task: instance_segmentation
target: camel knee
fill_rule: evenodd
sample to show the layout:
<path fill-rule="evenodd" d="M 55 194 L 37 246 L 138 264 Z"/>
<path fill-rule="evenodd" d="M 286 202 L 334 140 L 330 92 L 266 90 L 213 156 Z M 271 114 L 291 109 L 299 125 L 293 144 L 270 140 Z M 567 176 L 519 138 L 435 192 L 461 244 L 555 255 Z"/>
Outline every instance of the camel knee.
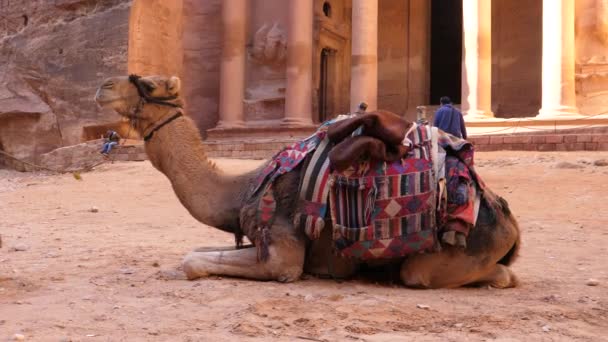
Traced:
<path fill-rule="evenodd" d="M 423 289 L 427 289 L 431 288 L 429 278 L 424 274 L 413 272 L 409 272 L 402 270 L 401 273 L 401 277 L 402 281 L 406 287 Z"/>
<path fill-rule="evenodd" d="M 292 282 L 298 280 L 302 275 L 304 266 L 305 250 L 303 245 L 297 244 L 274 244 L 269 247 L 269 258 L 265 263 L 268 270 L 273 276 L 273 278 L 280 282 Z"/>
<path fill-rule="evenodd" d="M 431 276 L 429 271 L 433 269 L 425 259 L 413 257 L 414 258 L 406 259 L 402 264 L 400 274 L 401 279 L 405 286 L 409 287 L 414 288 L 426 289 L 431 288 Z"/>
<path fill-rule="evenodd" d="M 182 268 L 188 280 L 192 280 L 200 278 L 209 276 L 208 268 L 206 266 L 204 259 L 199 255 L 204 252 L 198 252 L 194 251 L 187 254 L 182 261 Z"/>

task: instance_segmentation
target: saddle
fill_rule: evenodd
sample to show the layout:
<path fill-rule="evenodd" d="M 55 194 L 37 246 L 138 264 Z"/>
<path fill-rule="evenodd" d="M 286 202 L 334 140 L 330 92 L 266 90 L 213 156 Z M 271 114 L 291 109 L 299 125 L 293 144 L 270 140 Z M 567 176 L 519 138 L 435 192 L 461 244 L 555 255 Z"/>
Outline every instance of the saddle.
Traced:
<path fill-rule="evenodd" d="M 334 123 L 328 128 L 327 136 L 330 141 L 335 144 L 328 155 L 332 166 L 336 171 L 342 171 L 350 166 L 362 156 L 368 156 L 371 160 L 393 162 L 401 159 L 411 150 L 411 146 L 405 145 L 403 141 L 413 124 L 403 119 L 396 114 L 388 111 L 378 110 Z M 352 133 L 362 126 L 362 134 L 353 136 Z"/>

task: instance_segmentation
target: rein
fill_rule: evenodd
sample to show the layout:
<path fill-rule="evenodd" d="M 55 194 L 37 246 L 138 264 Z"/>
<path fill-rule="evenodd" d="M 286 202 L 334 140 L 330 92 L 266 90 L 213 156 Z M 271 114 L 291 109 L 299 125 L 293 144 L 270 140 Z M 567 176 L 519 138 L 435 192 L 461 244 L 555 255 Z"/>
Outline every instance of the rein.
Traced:
<path fill-rule="evenodd" d="M 147 134 L 144 137 L 144 141 L 148 141 L 153 137 L 154 133 L 181 116 L 183 116 L 181 105 L 169 102 L 168 101 L 176 100 L 179 97 L 176 95 L 164 97 L 152 97 L 146 90 L 140 80 L 141 76 L 134 74 L 129 75 L 129 80 L 136 88 L 140 97 L 140 101 L 138 105 L 135 109 L 131 118 L 132 127 L 134 127 L 139 119 L 139 115 L 143 109 L 144 105 L 148 103 L 152 103 L 156 104 L 180 109 L 178 112 L 154 128 Z"/>

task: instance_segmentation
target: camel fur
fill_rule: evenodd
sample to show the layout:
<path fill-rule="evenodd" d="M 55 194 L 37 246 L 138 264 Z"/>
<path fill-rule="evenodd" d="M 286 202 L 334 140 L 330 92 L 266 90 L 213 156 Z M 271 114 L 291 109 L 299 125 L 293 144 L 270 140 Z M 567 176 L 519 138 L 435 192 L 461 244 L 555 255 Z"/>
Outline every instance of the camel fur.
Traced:
<path fill-rule="evenodd" d="M 276 217 L 270 233 L 269 259 L 265 262 L 258 262 L 255 247 L 239 249 L 206 251 L 194 250 L 185 256 L 182 265 L 188 279 L 217 275 L 286 282 L 297 281 L 304 271 L 316 274 L 328 274 L 331 267 L 332 276 L 349 277 L 357 270 L 357 261 L 342 259 L 332 253 L 330 230 L 327 226 L 319 240 L 309 241 L 303 231 L 296 231 L 292 223 L 301 172 L 300 168 L 279 177 L 274 185 L 277 204 Z M 235 176 L 227 175 L 208 159 L 198 128 L 190 118 L 183 115 L 157 130 L 152 138 L 145 142 L 145 150 L 153 166 L 168 178 L 179 200 L 196 220 L 227 232 L 241 232 L 239 216 L 251 221 L 255 220 L 255 210 L 245 205 L 247 193 L 251 191 L 258 170 Z M 420 288 L 448 288 L 474 284 L 490 285 L 499 288 L 516 287 L 517 279 L 508 266 L 515 260 L 520 242 L 519 228 L 505 201 L 496 196 L 485 196 L 476 225 L 468 236 L 466 249 L 446 246 L 440 252 L 410 255 L 402 260 L 400 278 L 406 286 Z M 140 135 L 144 136 L 182 109 L 155 103 L 142 103 L 136 87 L 125 77 L 111 77 L 102 83 L 94 97 L 99 105 L 114 110 L 131 121 Z M 179 77 L 148 76 L 140 79 L 149 96 L 159 98 L 178 96 L 171 102 L 181 104 Z"/>

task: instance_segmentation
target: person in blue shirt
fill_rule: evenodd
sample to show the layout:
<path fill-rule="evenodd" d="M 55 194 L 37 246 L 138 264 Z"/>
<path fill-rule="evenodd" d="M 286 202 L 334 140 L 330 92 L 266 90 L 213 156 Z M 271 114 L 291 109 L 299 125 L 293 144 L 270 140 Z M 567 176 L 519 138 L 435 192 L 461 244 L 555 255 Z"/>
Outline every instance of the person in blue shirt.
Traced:
<path fill-rule="evenodd" d="M 452 106 L 450 98 L 446 96 L 440 98 L 441 106 L 435 114 L 434 123 L 433 125 L 445 132 L 460 138 L 467 139 L 467 134 L 462 113 Z"/>

